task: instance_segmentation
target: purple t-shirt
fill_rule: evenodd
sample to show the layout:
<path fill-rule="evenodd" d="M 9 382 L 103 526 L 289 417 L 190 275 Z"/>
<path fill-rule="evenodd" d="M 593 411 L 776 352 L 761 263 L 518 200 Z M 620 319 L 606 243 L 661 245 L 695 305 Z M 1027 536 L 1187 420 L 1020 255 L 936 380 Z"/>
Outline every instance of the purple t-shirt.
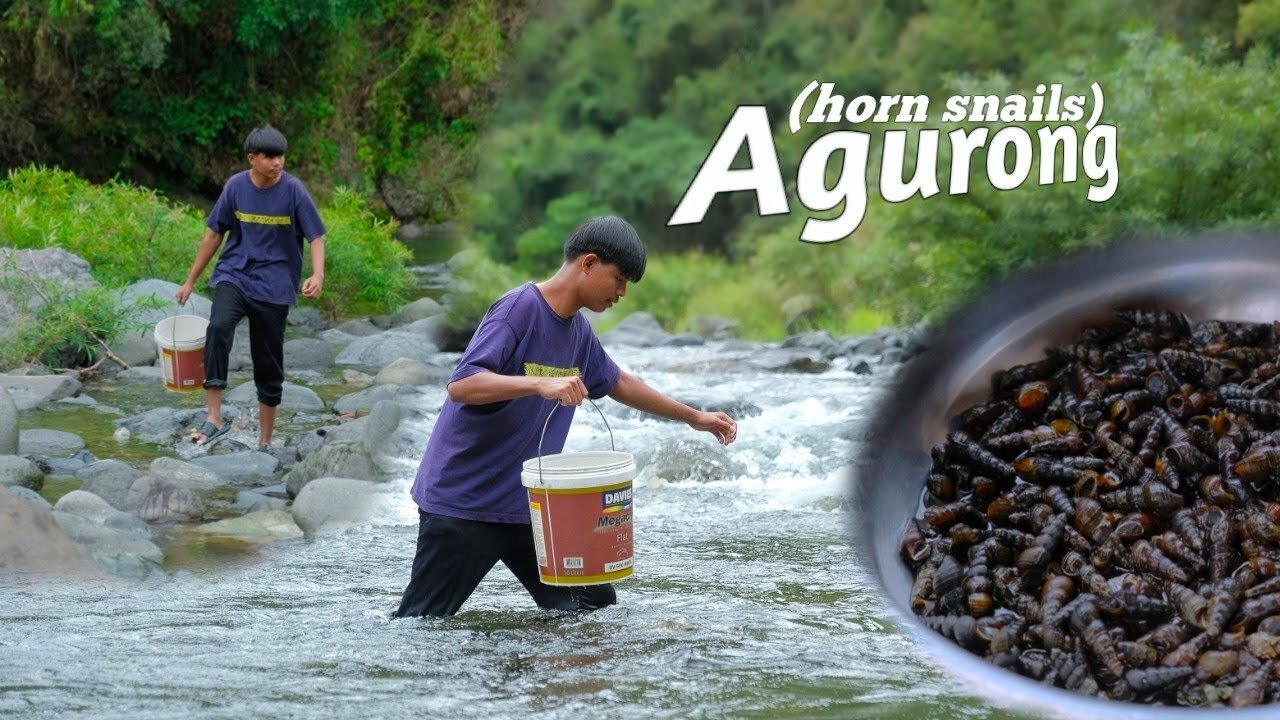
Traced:
<path fill-rule="evenodd" d="M 315 205 L 302 183 L 292 175 L 284 172 L 276 184 L 266 190 L 254 186 L 247 170 L 230 177 L 205 223 L 214 232 L 228 233 L 221 255 L 211 275 L 210 286 L 225 281 L 233 283 L 248 297 L 259 301 L 284 305 L 295 305 L 302 271 L 302 240 L 312 241 L 326 233 Z"/>
<path fill-rule="evenodd" d="M 520 479 L 522 461 L 538 455 L 539 438 L 549 413 L 554 409 L 540 453 L 546 455 L 562 451 L 575 409 L 534 395 L 485 405 L 465 405 L 446 399 L 429 440 L 410 495 L 423 511 L 471 520 L 530 524 L 527 496 Z M 581 312 L 568 319 L 556 314 L 532 282 L 506 293 L 489 308 L 449 381 L 453 382 L 483 371 L 512 376 L 581 376 L 591 398 L 601 398 L 615 386 L 621 371 L 604 350 Z"/>

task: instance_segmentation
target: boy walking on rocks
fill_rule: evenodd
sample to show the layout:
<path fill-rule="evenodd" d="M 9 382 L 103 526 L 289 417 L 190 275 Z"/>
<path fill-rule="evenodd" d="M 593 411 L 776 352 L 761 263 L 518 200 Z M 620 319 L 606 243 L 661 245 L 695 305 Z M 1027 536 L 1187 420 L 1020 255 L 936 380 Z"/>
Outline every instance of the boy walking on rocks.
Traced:
<path fill-rule="evenodd" d="M 259 402 L 259 450 L 270 446 L 283 385 L 283 338 L 290 306 L 295 305 L 301 277 L 304 239 L 310 243 L 312 275 L 300 284 L 304 297 L 318 298 L 323 288 L 325 251 L 324 240 L 325 229 L 315 205 L 301 181 L 283 170 L 287 141 L 282 133 L 268 125 L 251 130 L 243 146 L 250 168 L 230 177 L 206 221 L 207 229 L 200 242 L 192 268 L 175 297 L 179 305 L 186 304 L 195 283 L 226 238 L 226 244 L 209 280 L 214 293 L 204 353 L 207 420 L 197 429 L 195 441 L 205 445 L 229 431 L 230 423 L 222 419 L 221 400 L 227 384 L 229 357 L 236 326 L 248 316 L 253 374 Z"/>
<path fill-rule="evenodd" d="M 489 308 L 447 385 L 448 395 L 429 440 L 410 494 L 419 508 L 419 534 L 410 579 L 395 616 L 454 615 L 493 566 L 502 560 L 542 609 L 591 610 L 617 602 L 612 585 L 568 587 L 546 585 L 540 582 L 526 492 L 520 480 L 522 462 L 537 455 L 543 424 L 558 405 L 569 409 L 556 411 L 547 424 L 541 454 L 560 453 L 568 433 L 574 408 L 586 398 L 609 397 L 641 411 L 684 422 L 695 429 L 710 433 L 726 446 L 736 438 L 737 424 L 723 412 L 702 412 L 668 397 L 616 366 L 579 310 L 605 311 L 625 295 L 627 283 L 640 281 L 646 265 L 645 248 L 633 227 L 618 217 L 592 218 L 574 230 L 564 245 L 564 263 L 553 277 L 541 283 L 527 283 L 506 293 Z"/>

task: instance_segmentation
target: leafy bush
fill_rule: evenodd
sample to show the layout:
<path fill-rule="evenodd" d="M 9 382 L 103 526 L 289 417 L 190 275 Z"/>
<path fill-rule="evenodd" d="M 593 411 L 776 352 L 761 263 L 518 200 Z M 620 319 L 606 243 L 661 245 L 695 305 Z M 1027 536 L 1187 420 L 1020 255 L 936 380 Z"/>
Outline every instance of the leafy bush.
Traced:
<path fill-rule="evenodd" d="M 405 265 L 411 256 L 410 250 L 394 238 L 396 223 L 379 221 L 368 208 L 365 198 L 350 190 L 339 188 L 334 195 L 332 203 L 320 209 L 321 215 L 326 225 L 325 249 L 326 263 L 324 291 L 315 302 L 332 318 L 368 313 L 389 312 L 405 301 L 414 285 L 414 278 Z M 310 276 L 310 265 L 308 261 L 304 265 L 304 277 Z"/>

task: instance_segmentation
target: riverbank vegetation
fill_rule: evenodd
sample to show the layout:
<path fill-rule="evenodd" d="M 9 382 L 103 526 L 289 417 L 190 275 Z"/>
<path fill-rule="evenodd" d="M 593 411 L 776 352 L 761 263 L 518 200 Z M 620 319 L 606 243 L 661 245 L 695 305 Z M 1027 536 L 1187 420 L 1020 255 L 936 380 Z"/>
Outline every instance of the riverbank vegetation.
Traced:
<path fill-rule="evenodd" d="M 340 0 L 262 4 L 121 1 L 101 3 L 14 1 L 0 19 L 0 164 L 15 169 L 43 162 L 100 185 L 103 199 L 88 215 L 60 195 L 70 176 L 22 169 L 0 208 L 0 245 L 81 247 L 106 283 L 152 275 L 180 279 L 202 216 L 226 176 L 243 166 L 238 150 L 246 129 L 269 118 L 291 137 L 289 163 L 321 200 L 332 238 L 327 312 L 351 315 L 404 298 L 404 252 L 389 240 L 397 224 L 458 226 L 466 252 L 458 263 L 476 295 L 464 313 L 479 312 L 509 284 L 553 272 L 565 234 L 583 217 L 612 211 L 636 223 L 651 250 L 651 269 L 615 312 L 648 309 L 671 330 L 687 330 L 699 314 L 734 316 L 749 337 L 772 340 L 808 327 L 858 333 L 886 324 L 940 320 L 999 276 L 1134 234 L 1169 241 L 1206 229 L 1270 227 L 1280 222 L 1272 191 L 1280 182 L 1269 139 L 1280 133 L 1279 0 L 1150 2 L 1121 0 L 975 5 L 958 0 L 692 0 L 676 4 L 647 0 L 433 1 Z M 907 130 L 909 175 L 921 130 L 974 128 L 982 123 L 942 123 L 942 111 L 950 95 L 1045 96 L 1036 87 L 1058 83 L 1067 94 L 1088 94 L 1096 81 L 1106 97 L 1100 122 L 1115 126 L 1115 190 L 1104 202 L 1090 202 L 1082 155 L 1035 159 L 1030 179 L 1011 191 L 991 187 L 983 148 L 971 157 L 968 192 L 949 195 L 951 152 L 942 147 L 937 160 L 940 194 L 891 204 L 877 190 L 885 131 Z M 666 223 L 737 106 L 766 108 L 790 211 L 762 218 L 752 192 L 720 193 L 699 224 L 668 227 Z M 806 148 L 833 129 L 870 134 L 865 217 L 850 237 L 822 246 L 797 240 L 810 213 L 797 198 L 796 171 Z M 792 134 L 786 120 L 796 95 L 814 79 L 832 83 L 841 96 L 927 95 L 932 109 L 924 123 L 813 123 Z M 28 228 L 33 202 L 56 221 Z M 1053 184 L 1036 184 L 1041 163 L 1057 166 Z M 991 129 L 1020 124 L 1033 135 L 1043 122 L 984 123 Z M 829 185 L 838 179 L 839 154 L 825 169 Z"/>

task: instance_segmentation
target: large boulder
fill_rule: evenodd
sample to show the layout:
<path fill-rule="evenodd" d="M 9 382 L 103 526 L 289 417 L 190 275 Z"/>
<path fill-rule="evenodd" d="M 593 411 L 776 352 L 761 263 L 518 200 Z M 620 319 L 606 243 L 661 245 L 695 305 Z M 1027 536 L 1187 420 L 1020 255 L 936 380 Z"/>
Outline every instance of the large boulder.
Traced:
<path fill-rule="evenodd" d="M 116 509 L 129 510 L 129 494 L 134 481 L 146 473 L 119 460 L 107 459 L 92 463 L 77 471 L 75 475 L 81 482 L 81 489 L 99 496 Z"/>
<path fill-rule="evenodd" d="M 622 345 L 642 347 L 662 346 L 668 344 L 672 338 L 671 334 L 664 330 L 652 314 L 641 311 L 626 316 L 611 330 L 601 335 L 599 340 L 606 345 Z"/>
<path fill-rule="evenodd" d="M 141 579 L 160 569 L 160 564 L 163 560 L 163 551 L 152 542 L 133 533 L 113 529 L 77 515 L 64 512 L 55 509 L 52 513 L 54 520 L 85 554 L 101 567 L 111 573 L 126 578 Z"/>
<path fill-rule="evenodd" d="M 49 509 L 20 497 L 4 487 L 0 487 L 0 574 L 67 575 L 94 575 L 101 574 L 99 569 L 88 561 L 72 540 L 58 525 Z"/>
<path fill-rule="evenodd" d="M 411 406 L 420 401 L 421 392 L 414 387 L 408 386 L 387 384 L 373 386 L 338 398 L 334 403 L 333 408 L 336 413 L 356 413 L 369 412 L 379 401 L 391 401 L 407 406 Z"/>
<path fill-rule="evenodd" d="M 443 315 L 446 309 L 437 301 L 429 297 L 422 297 L 404 306 L 392 316 L 392 322 L 396 325 L 406 325 L 427 318 Z"/>
<path fill-rule="evenodd" d="M 292 515 L 286 511 L 275 509 L 258 510 L 242 516 L 218 521 L 202 525 L 193 530 L 197 533 L 231 538 L 244 542 L 259 544 L 264 544 L 282 540 L 299 539 L 304 537 L 303 531 L 299 528 Z"/>
<path fill-rule="evenodd" d="M 161 444 L 168 444 L 188 428 L 197 426 L 206 416 L 206 410 L 202 408 L 181 409 L 157 407 L 132 417 L 113 421 L 114 426 L 127 428 L 135 439 L 145 442 Z M 224 419 L 232 419 L 236 414 L 224 407 Z"/>
<path fill-rule="evenodd" d="M 288 493 L 292 497 L 297 497 L 306 485 L 317 478 L 334 476 L 372 480 L 381 480 L 381 473 L 364 442 L 349 442 L 325 444 L 295 465 L 285 477 Z"/>
<path fill-rule="evenodd" d="M 841 354 L 842 348 L 840 343 L 828 332 L 824 330 L 814 330 L 790 336 L 781 343 L 780 347 L 785 349 L 798 348 L 813 350 L 823 358 L 831 359 Z"/>
<path fill-rule="evenodd" d="M 24 375 L 0 374 L 0 387 L 7 390 L 16 407 L 20 411 L 33 409 L 64 398 L 73 396 L 79 392 L 82 384 L 78 379 L 69 375 Z"/>
<path fill-rule="evenodd" d="M 286 341 L 283 346 L 284 358 L 284 366 L 286 371 L 298 371 L 303 370 L 322 371 L 331 368 L 334 363 L 334 346 L 321 339 L 313 338 L 299 338 Z"/>
<path fill-rule="evenodd" d="M 91 267 L 88 262 L 58 247 L 53 247 L 37 250 L 17 250 L 0 246 L 0 278 L 14 278 L 21 282 L 34 279 L 56 286 L 60 295 L 74 294 L 101 284 L 91 275 Z M 19 314 L 35 313 L 46 303 L 42 293 L 32 292 L 11 293 L 0 289 L 0 338 L 12 327 Z"/>
<path fill-rule="evenodd" d="M 326 405 L 317 393 L 307 387 L 286 381 L 283 385 L 280 409 L 298 411 L 323 410 Z M 226 392 L 223 397 L 224 404 L 230 404 L 246 408 L 258 406 L 257 391 L 254 383 L 250 381 L 241 384 Z"/>
<path fill-rule="evenodd" d="M 207 493 L 222 487 L 226 484 L 212 471 L 194 464 L 173 458 L 163 456 L 154 459 L 149 467 L 150 474 L 162 478 L 175 485 L 199 493 Z"/>
<path fill-rule="evenodd" d="M 451 369 L 409 358 L 400 358 L 385 366 L 373 379 L 373 383 L 379 385 L 389 384 L 407 386 L 443 385 L 453 373 Z"/>
<path fill-rule="evenodd" d="M 83 490 L 74 490 L 61 497 L 53 508 L 59 511 L 78 516 L 113 530 L 132 534 L 148 540 L 154 535 L 144 520 L 130 513 L 114 508 L 97 495 Z"/>
<path fill-rule="evenodd" d="M 15 455 L 0 455 L 0 486 L 11 487 L 23 487 L 39 491 L 43 485 L 43 474 L 38 466 L 27 458 Z"/>
<path fill-rule="evenodd" d="M 85 449 L 86 445 L 84 439 L 73 433 L 49 429 L 30 429 L 21 431 L 19 444 L 21 454 L 28 455 L 71 456 Z"/>
<path fill-rule="evenodd" d="M 216 474 L 226 484 L 241 487 L 251 487 L 263 485 L 273 480 L 281 462 L 271 454 L 253 451 L 246 451 L 219 455 L 209 455 L 193 459 L 190 463 Z"/>
<path fill-rule="evenodd" d="M 309 482 L 297 496 L 292 506 L 292 513 L 299 526 L 310 535 L 332 534 L 368 520 L 373 514 L 383 488 L 374 482 L 340 477 L 320 477 Z"/>
<path fill-rule="evenodd" d="M 144 475 L 136 480 L 129 490 L 128 503 L 133 514 L 147 522 L 161 523 L 168 522 L 187 522 L 201 519 L 204 514 L 204 503 L 194 492 L 152 475 Z"/>
<path fill-rule="evenodd" d="M 428 362 L 439 352 L 438 347 L 422 335 L 403 331 L 387 331 L 375 335 L 358 338 L 345 347 L 338 355 L 334 362 L 340 365 L 350 365 L 380 368 L 402 357 Z"/>
<path fill-rule="evenodd" d="M 20 426 L 17 406 L 7 389 L 0 387 L 0 455 L 16 455 L 19 451 Z"/>
<path fill-rule="evenodd" d="M 181 314 L 194 315 L 208 319 L 211 311 L 211 300 L 194 293 L 190 297 L 186 306 L 176 306 L 175 295 L 180 286 L 167 280 L 147 279 L 129 285 L 120 292 L 120 306 L 123 312 L 127 313 L 131 322 L 141 328 L 127 331 L 111 345 L 112 351 L 129 365 L 147 365 L 157 360 L 158 352 L 153 333 L 156 325 L 167 317 Z"/>

